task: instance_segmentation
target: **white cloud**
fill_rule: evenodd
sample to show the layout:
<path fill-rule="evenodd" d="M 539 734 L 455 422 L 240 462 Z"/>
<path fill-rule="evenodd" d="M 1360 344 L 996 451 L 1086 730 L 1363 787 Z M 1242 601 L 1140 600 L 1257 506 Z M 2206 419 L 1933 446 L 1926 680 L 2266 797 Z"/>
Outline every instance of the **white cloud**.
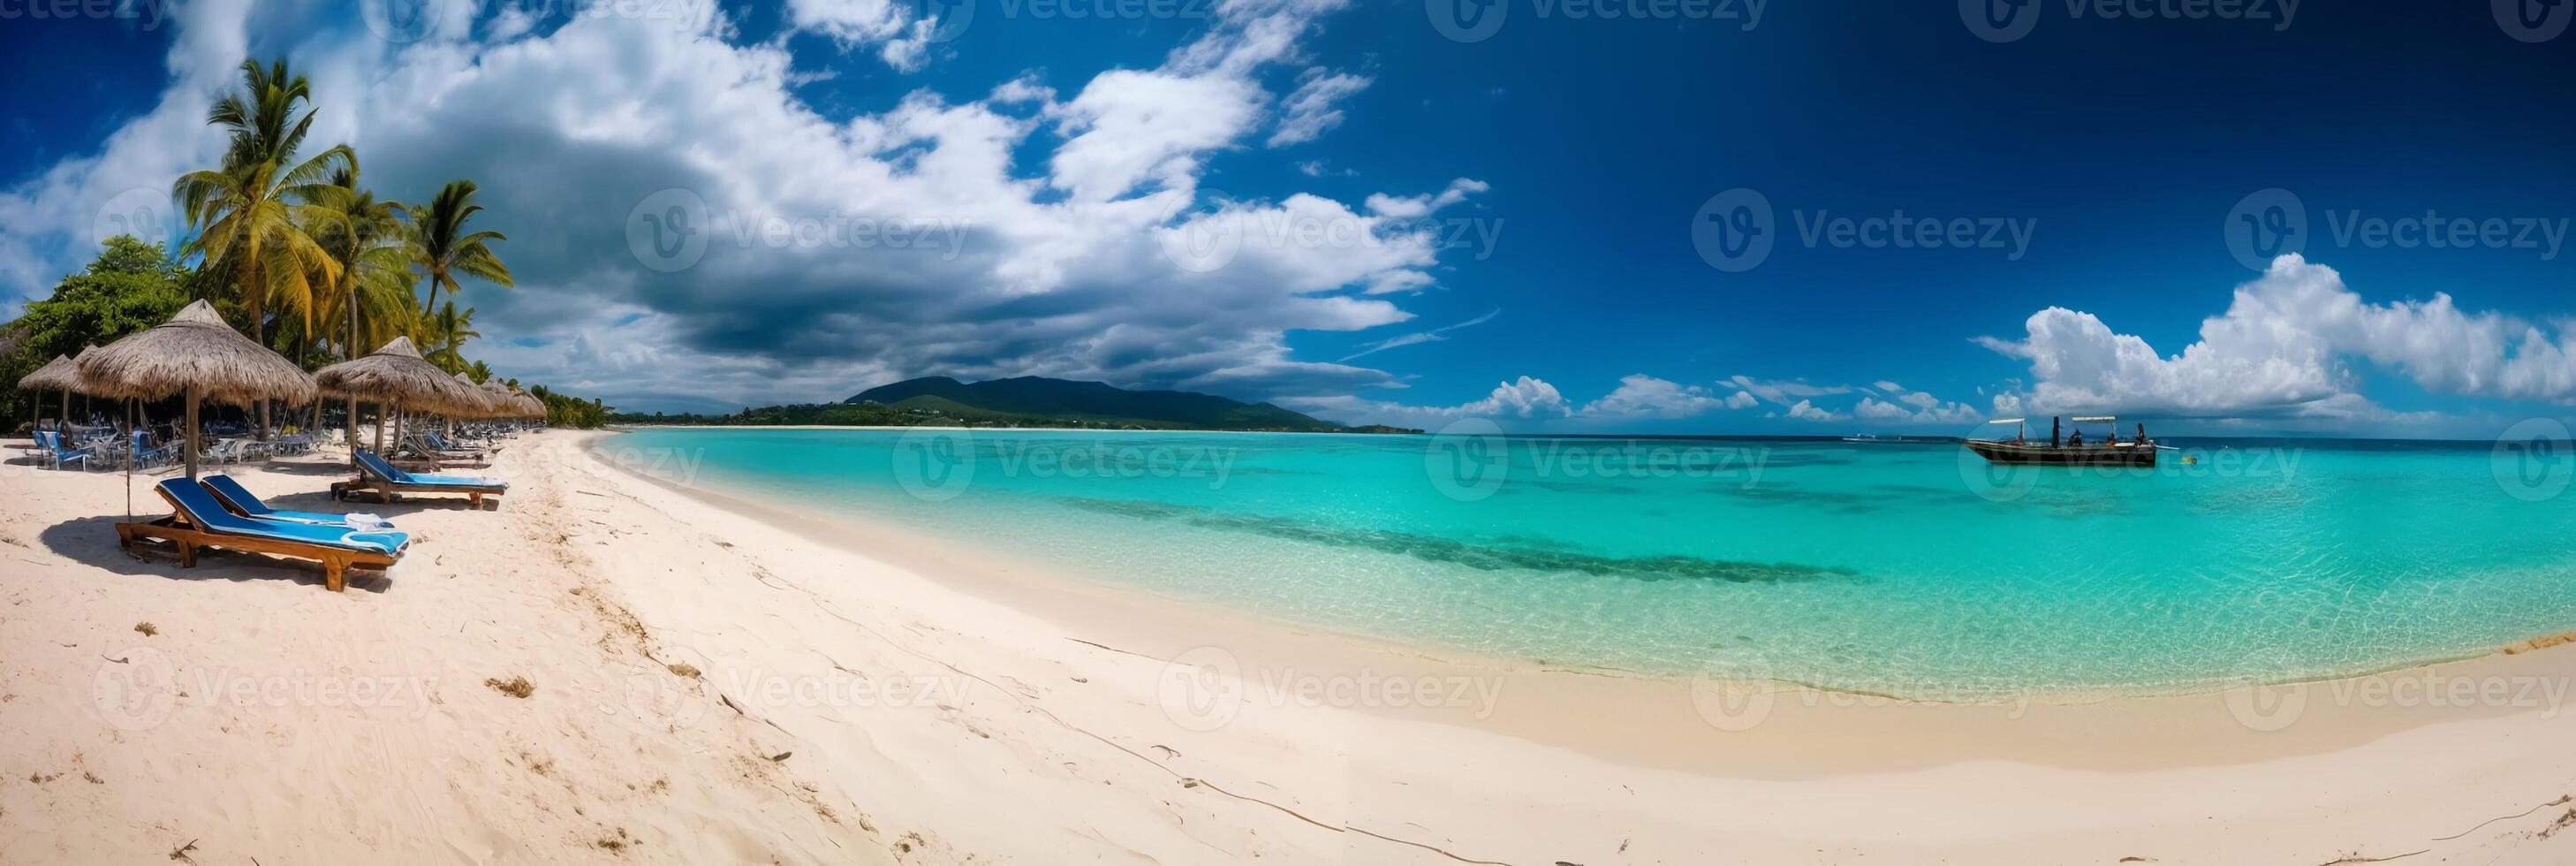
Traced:
<path fill-rule="evenodd" d="M 1490 185 L 1473 179 L 1460 178 L 1452 181 L 1441 193 L 1402 197 L 1379 194 L 1369 195 L 1365 202 L 1368 209 L 1379 216 L 1402 219 L 1417 219 L 1464 200 L 1469 194 L 1487 191 Z"/>
<path fill-rule="evenodd" d="M 1347 363 L 1357 358 L 1394 348 L 1444 340 L 1448 333 L 1482 324 L 1492 320 L 1501 313 L 1499 308 L 1480 316 L 1454 324 L 1425 331 L 1405 333 L 1366 345 L 1360 351 L 1340 359 L 1339 363 Z"/>
<path fill-rule="evenodd" d="M 1723 380 L 1719 384 L 1733 387 L 1772 403 L 1784 406 L 1806 398 L 1847 394 L 1854 390 L 1848 385 L 1813 385 L 1801 380 L 1759 380 L 1740 374 Z"/>
<path fill-rule="evenodd" d="M 1964 403 L 1943 401 L 1926 392 L 1912 391 L 1895 382 L 1880 379 L 1871 387 L 1888 401 L 1866 396 L 1853 408 L 1852 413 L 1858 419 L 1890 423 L 1946 424 L 1971 423 L 1983 420 L 1984 414 Z"/>
<path fill-rule="evenodd" d="M 1340 100 L 1367 88 L 1372 80 L 1364 76 L 1331 72 L 1322 67 L 1311 67 L 1300 76 L 1300 85 L 1283 102 L 1283 114 L 1267 144 L 1275 148 L 1314 140 L 1343 121 L 1344 113 L 1334 105 Z"/>
<path fill-rule="evenodd" d="M 928 40 L 938 22 L 928 18 L 914 18 L 912 5 L 886 0 L 788 0 L 787 9 L 790 21 L 797 29 L 828 36 L 847 49 L 876 45 L 880 59 L 899 72 L 917 71 L 925 63 Z"/>
<path fill-rule="evenodd" d="M 2238 287 L 2226 313 L 2203 320 L 2198 339 L 2173 356 L 2162 355 L 2140 337 L 2117 333 L 2094 315 L 2052 306 L 2031 315 L 2023 339 L 1977 338 L 1980 346 L 2029 361 L 2035 384 L 2018 404 L 2043 413 L 2104 410 L 2203 417 L 2268 416 L 2347 418 L 2378 416 L 2385 411 L 2358 392 L 2360 377 L 2349 361 L 2359 359 L 2408 377 L 2429 392 L 2496 398 L 2565 401 L 2576 398 L 2576 348 L 2563 325 L 2544 326 L 2494 312 L 2464 313 L 2446 293 L 2428 300 L 2368 304 L 2333 269 L 2292 254 L 2276 258 L 2263 276 Z"/>
<path fill-rule="evenodd" d="M 1725 401 L 1726 408 L 1733 409 L 1740 409 L 1749 408 L 1759 403 L 1758 398 L 1748 392 L 1738 391 L 1730 395 Z"/>
<path fill-rule="evenodd" d="M 1793 419 L 1815 421 L 1838 421 L 1848 417 L 1841 413 L 1823 409 L 1813 405 L 1810 400 L 1801 399 L 1788 406 L 1784 416 Z"/>
<path fill-rule="evenodd" d="M 958 102 L 924 89 L 881 112 L 827 120 L 791 92 L 800 75 L 785 41 L 741 44 L 711 8 L 689 21 L 577 15 L 547 31 L 493 18 L 483 41 L 437 40 L 396 46 L 364 37 L 355 16 L 321 15 L 301 25 L 263 9 L 262 31 L 315 85 L 315 144 L 352 143 L 378 196 L 417 201 L 454 177 L 483 182 L 481 226 L 509 234 L 499 251 L 519 278 L 516 291 L 470 284 L 460 300 L 482 308 L 477 351 L 509 374 L 621 398 L 660 395 L 727 404 L 836 399 L 899 375 L 1052 375 L 1150 387 L 1195 387 L 1250 399 L 1337 392 L 1394 381 L 1378 369 L 1291 359 L 1285 340 L 1293 330 L 1358 330 L 1406 321 L 1411 314 L 1363 291 L 1403 292 L 1427 286 L 1440 249 L 1347 204 L 1304 193 L 1215 201 L 1196 190 L 1205 156 L 1240 145 L 1271 102 L 1256 73 L 1286 58 L 1330 2 L 1234 0 L 1218 7 L 1219 22 L 1154 69 L 1102 72 L 1063 104 L 1033 75 L 1000 82 L 985 100 Z M 223 141 L 202 122 L 208 101 L 236 84 L 248 12 L 239 0 L 203 0 L 180 7 L 162 101 L 113 132 L 92 153 L 59 162 L 0 194 L 0 296 L 38 292 L 91 256 L 90 225 L 121 191 L 164 200 L 172 177 L 216 161 Z M 625 220 L 649 195 L 680 188 L 704 201 L 705 256 L 670 273 L 646 268 L 629 249 Z M 955 230 L 930 247 L 764 244 L 757 229 L 771 219 L 908 222 Z M 1242 251 L 1216 270 L 1182 268 L 1162 243 L 1176 228 L 1208 220 L 1247 220 Z M 856 3 L 791 8 L 809 26 L 858 41 L 896 39 L 906 7 Z M 1316 247 L 1262 233 L 1267 226 L 1313 221 L 1359 228 L 1368 243 Z M 1034 173 L 1022 158 L 1033 138 L 1054 146 Z M 649 363 L 604 347 L 650 345 Z"/>
<path fill-rule="evenodd" d="M 1679 419 L 1730 406 L 1730 399 L 1717 398 L 1708 389 L 1698 386 L 1688 386 L 1643 374 L 1633 374 L 1621 378 L 1619 387 L 1608 394 L 1583 406 L 1577 413 L 1587 417 L 1609 419 L 1637 418 Z"/>
<path fill-rule="evenodd" d="M 1278 404 L 1345 424 L 1383 424 L 1430 429 L 1467 417 L 1506 421 L 1559 419 L 1572 414 L 1572 408 L 1552 384 L 1529 376 L 1519 376 L 1515 381 L 1500 382 L 1486 398 L 1455 406 L 1412 406 L 1386 401 L 1367 400 L 1345 395 L 1281 398 Z"/>

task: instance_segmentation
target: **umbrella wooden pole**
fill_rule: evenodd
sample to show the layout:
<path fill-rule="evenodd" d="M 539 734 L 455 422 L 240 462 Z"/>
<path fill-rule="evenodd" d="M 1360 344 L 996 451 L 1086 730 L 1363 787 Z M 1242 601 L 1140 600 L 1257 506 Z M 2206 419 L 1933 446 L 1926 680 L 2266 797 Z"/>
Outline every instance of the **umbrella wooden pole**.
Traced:
<path fill-rule="evenodd" d="M 199 456 L 198 452 L 199 420 L 198 389 L 192 382 L 185 392 L 185 441 L 185 460 L 187 477 L 193 482 L 199 477 Z"/>

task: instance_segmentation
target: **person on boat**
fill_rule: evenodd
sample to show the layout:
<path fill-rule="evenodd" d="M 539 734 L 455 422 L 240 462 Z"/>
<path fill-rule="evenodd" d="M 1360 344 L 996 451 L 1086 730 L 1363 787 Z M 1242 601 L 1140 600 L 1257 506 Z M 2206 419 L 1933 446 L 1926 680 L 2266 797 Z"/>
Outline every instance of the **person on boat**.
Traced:
<path fill-rule="evenodd" d="M 2068 440 L 2068 447 L 2076 448 L 2080 448 L 2084 446 L 2084 438 L 2080 429 L 2070 432 Z"/>

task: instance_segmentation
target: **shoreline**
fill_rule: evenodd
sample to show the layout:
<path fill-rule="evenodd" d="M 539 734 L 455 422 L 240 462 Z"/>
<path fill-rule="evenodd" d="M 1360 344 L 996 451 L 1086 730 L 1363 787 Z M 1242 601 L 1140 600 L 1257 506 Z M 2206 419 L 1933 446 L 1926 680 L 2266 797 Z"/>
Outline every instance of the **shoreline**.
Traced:
<path fill-rule="evenodd" d="M 330 502 L 319 489 L 340 471 L 327 454 L 225 470 L 280 507 L 381 512 L 417 536 L 404 564 L 330 594 L 312 568 L 215 553 L 191 570 L 114 551 L 122 496 L 160 479 L 8 468 L 13 496 L 0 505 L 0 727 L 20 733 L 0 744 L 0 858 L 40 862 L 159 861 L 188 843 L 198 862 L 730 862 L 993 863 L 1121 862 L 1626 863 L 1846 861 L 2304 863 L 2429 853 L 2472 862 L 2564 862 L 2576 840 L 2549 835 L 2576 783 L 2576 721 L 2561 715 L 2576 653 L 2563 645 L 2301 687 L 2068 705 L 1933 705 L 1786 688 L 1752 690 L 1444 657 L 1104 591 L 1031 564 L 982 559 L 932 540 L 836 521 L 803 523 L 645 479 L 595 455 L 600 434 L 565 431 L 512 439 L 490 472 L 513 483 L 498 511 L 470 511 L 429 498 L 387 506 Z M 331 685 L 400 685 L 369 703 Z"/>
<path fill-rule="evenodd" d="M 844 509 L 795 513 L 756 502 L 756 498 L 777 493 L 750 485 L 693 479 L 685 484 L 652 475 L 650 471 L 609 460 L 618 470 L 681 495 L 696 497 L 729 510 L 761 514 L 804 535 L 866 557 L 887 558 L 888 548 L 898 552 L 895 560 L 925 574 L 937 574 L 965 589 L 1008 603 L 992 583 L 995 575 L 1020 575 L 1011 580 L 1018 591 L 1082 592 L 1138 613 L 1168 616 L 1185 613 L 1203 619 L 1326 637 L 1388 655 L 1426 659 L 1464 668 L 1503 670 L 1544 670 L 1687 686 L 1700 678 L 1582 662 L 1492 653 L 1397 636 L 1365 634 L 1224 605 L 1219 602 L 1168 596 L 1006 551 L 970 549 L 964 540 L 929 536 Z M 2135 699 L 2186 698 L 2263 687 L 2329 683 L 2415 671 L 2576 641 L 2576 628 L 2478 648 L 2429 653 L 2320 674 L 2297 673 L 2257 679 L 2078 688 L 2030 688 L 2009 690 L 2000 698 L 1944 698 L 1786 678 L 1730 679 L 1731 687 L 1806 690 L 1925 705 L 1984 706 L 2003 704 L 2080 705 Z M 751 428 L 896 431 L 912 429 L 962 430 L 970 428 L 824 427 Z M 846 542 L 847 530 L 863 530 L 877 548 Z M 603 430 L 585 442 L 593 448 L 623 432 Z M 1209 431 L 1121 431 L 1197 433 Z"/>
<path fill-rule="evenodd" d="M 2477 653 L 2320 678 L 2289 678 L 2224 688 L 2142 692 L 2025 692 L 2010 700 L 1930 700 L 1779 679 L 1713 681 L 1490 654 L 1359 634 L 1126 587 L 1008 553 L 977 550 L 842 511 L 790 511 L 754 501 L 759 492 L 700 480 L 686 486 L 613 461 L 601 461 L 634 480 L 720 510 L 756 518 L 816 543 L 897 566 L 929 581 L 1083 633 L 1116 636 L 1091 644 L 1165 661 L 1220 642 L 1252 670 L 1301 669 L 1328 676 L 1493 677 L 1517 698 L 1486 715 L 1356 708 L 1396 719 L 1433 722 L 1490 732 L 1637 766 L 1676 770 L 1777 773 L 1783 777 L 1997 758 L 2077 769 L 2116 771 L 2226 762 L 2283 753 L 2277 745 L 2228 736 L 2243 730 L 2229 702 L 2277 690 L 2392 688 L 2393 682 L 2430 673 L 2446 676 L 2512 676 L 2531 668 L 2528 651 L 2576 641 L 2576 632 L 2533 638 Z M 1813 711 L 1869 708 L 1879 716 L 1835 719 L 1857 739 L 1905 739 L 1910 755 L 1875 754 L 1856 761 L 1846 743 L 1789 742 L 1766 744 L 1777 760 L 1679 761 L 1660 744 L 1701 734 L 1711 723 L 1695 702 L 1765 694 L 1775 713 L 1785 704 Z M 2142 747 L 2177 728 L 2211 737 L 2173 751 L 2066 749 L 1980 728 L 1977 719 L 1993 716 L 2067 729 L 2083 728 Z M 2321 718 L 2337 735 L 2299 743 L 2305 751 L 2326 751 L 2439 721 L 2416 715 Z M 1549 712 L 1512 712 L 1514 707 L 1563 705 L 1574 701 L 1603 709 L 1594 719 L 1570 720 Z M 2576 671 L 2576 650 L 2548 657 L 2567 664 L 2546 669 Z M 1929 739 L 1906 736 L 1922 726 L 1942 733 Z M 613 433 L 602 433 L 582 443 L 593 449 Z"/>

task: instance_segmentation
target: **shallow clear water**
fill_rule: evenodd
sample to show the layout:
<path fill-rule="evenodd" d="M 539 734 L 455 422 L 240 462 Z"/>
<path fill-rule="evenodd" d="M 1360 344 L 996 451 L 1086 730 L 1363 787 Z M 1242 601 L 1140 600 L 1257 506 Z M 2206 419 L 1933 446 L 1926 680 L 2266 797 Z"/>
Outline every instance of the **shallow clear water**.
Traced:
<path fill-rule="evenodd" d="M 2576 454 L 2521 444 L 2189 440 L 2153 472 L 1991 467 L 1956 445 L 1682 439 L 1577 439 L 1133 432 L 742 430 L 643 429 L 604 446 L 656 472 L 1045 559 L 1088 577 L 1353 633 L 1566 664 L 1663 674 L 1782 679 L 1925 698 L 1977 698 L 2019 691 L 2179 691 L 2248 681 L 2331 676 L 2474 653 L 2576 625 L 2576 498 L 2563 494 Z"/>

